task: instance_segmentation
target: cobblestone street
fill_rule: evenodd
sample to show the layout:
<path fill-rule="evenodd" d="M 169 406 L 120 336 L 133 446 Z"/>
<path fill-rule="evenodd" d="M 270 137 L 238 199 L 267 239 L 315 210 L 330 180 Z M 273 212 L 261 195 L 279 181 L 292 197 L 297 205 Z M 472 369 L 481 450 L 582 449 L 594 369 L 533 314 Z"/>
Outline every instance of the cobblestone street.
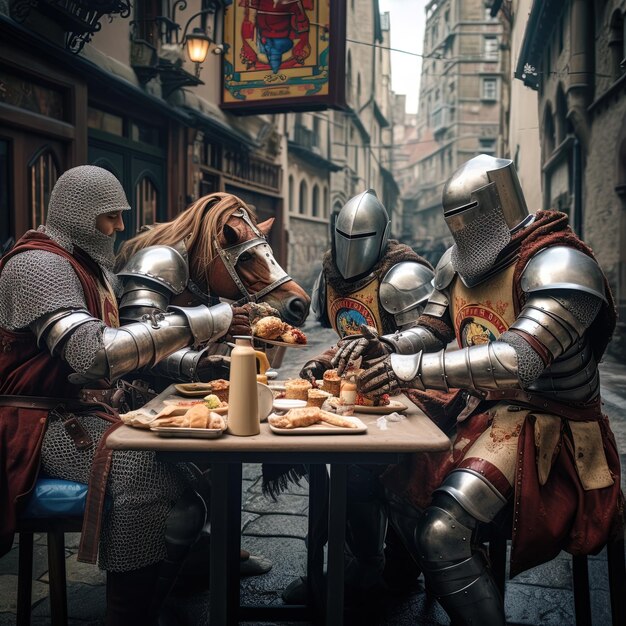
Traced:
<path fill-rule="evenodd" d="M 242 602 L 258 604 L 281 604 L 281 591 L 296 577 L 304 574 L 306 565 L 307 495 L 307 481 L 292 487 L 274 502 L 261 494 L 260 466 L 247 464 L 244 469 L 243 493 L 242 546 L 255 554 L 261 554 L 273 560 L 273 569 L 265 575 L 241 579 Z M 574 624 L 574 608 L 571 587 L 571 556 L 563 554 L 543 566 L 524 573 L 506 584 L 506 610 L 508 623 L 542 626 L 561 626 Z M 104 611 L 104 574 L 95 567 L 78 563 L 75 557 L 78 546 L 78 535 L 67 535 L 66 540 L 69 614 L 71 626 L 101 624 Z M 601 368 L 605 409 L 611 418 L 623 466 L 626 462 L 626 367 L 608 358 Z M 418 624 L 448 625 L 447 617 L 437 604 L 427 604 L 424 592 L 419 592 L 407 597 L 397 599 L 387 607 L 381 626 L 398 626 Z M 33 595 L 33 626 L 42 626 L 50 623 L 45 536 L 36 537 Z M 280 379 L 296 376 L 304 361 L 335 343 L 332 331 L 321 329 L 317 323 L 308 322 L 304 328 L 310 343 L 309 349 L 288 351 L 279 372 Z M 15 623 L 17 576 L 17 544 L 0 562 L 0 626 L 8 626 Z M 594 624 L 611 624 L 605 554 L 589 558 L 589 570 Z M 172 597 L 167 604 L 167 624 L 208 625 L 208 593 L 193 597 Z"/>

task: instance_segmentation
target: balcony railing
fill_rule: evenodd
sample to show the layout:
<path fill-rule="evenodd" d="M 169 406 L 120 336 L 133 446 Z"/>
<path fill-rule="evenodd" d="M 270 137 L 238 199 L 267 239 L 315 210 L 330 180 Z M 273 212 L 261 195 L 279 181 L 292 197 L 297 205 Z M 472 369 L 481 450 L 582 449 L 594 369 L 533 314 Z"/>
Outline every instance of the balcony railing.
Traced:
<path fill-rule="evenodd" d="M 302 125 L 296 125 L 294 131 L 294 142 L 307 149 L 318 154 L 320 153 L 318 139 L 312 130 Z"/>

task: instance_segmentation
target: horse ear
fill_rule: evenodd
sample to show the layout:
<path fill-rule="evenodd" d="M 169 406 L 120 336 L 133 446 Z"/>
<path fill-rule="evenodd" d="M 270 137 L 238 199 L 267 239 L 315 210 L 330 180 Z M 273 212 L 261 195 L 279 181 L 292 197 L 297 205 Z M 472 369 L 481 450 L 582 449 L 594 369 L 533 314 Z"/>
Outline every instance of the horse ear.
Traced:
<path fill-rule="evenodd" d="M 268 235 L 272 227 L 275 220 L 276 219 L 272 217 L 262 222 L 257 224 L 257 227 L 264 236 Z"/>
<path fill-rule="evenodd" d="M 227 224 L 225 224 L 223 228 L 223 235 L 227 245 L 235 245 L 239 239 L 239 235 L 237 231 L 232 227 Z"/>

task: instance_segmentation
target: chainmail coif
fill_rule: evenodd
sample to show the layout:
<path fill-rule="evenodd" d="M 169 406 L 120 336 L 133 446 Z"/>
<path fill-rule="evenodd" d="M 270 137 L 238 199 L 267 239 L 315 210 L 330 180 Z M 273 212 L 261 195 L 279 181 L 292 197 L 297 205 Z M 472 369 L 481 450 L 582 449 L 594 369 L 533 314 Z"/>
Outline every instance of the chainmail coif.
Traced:
<path fill-rule="evenodd" d="M 96 217 L 102 214 L 120 210 L 125 211 L 130 209 L 125 193 L 118 179 L 111 172 L 96 166 L 86 165 L 73 168 L 65 172 L 57 181 L 51 193 L 46 223 L 42 230 L 49 236 L 67 250 L 72 253 L 77 245 L 99 264 L 113 285 L 116 281 L 112 272 L 115 260 L 114 243 L 116 237 L 103 235 L 96 227 Z"/>

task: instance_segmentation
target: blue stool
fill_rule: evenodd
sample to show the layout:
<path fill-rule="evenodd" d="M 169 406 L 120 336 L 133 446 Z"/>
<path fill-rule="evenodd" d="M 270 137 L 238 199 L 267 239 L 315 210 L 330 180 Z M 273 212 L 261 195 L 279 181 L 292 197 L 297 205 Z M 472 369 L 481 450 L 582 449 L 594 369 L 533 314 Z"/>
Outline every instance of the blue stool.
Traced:
<path fill-rule="evenodd" d="M 47 533 L 47 538 L 51 618 L 51 626 L 67 626 L 67 604 L 64 533 L 81 531 L 88 485 L 66 480 L 40 477 L 36 483 L 35 488 L 26 508 L 18 520 L 16 531 L 19 535 L 17 618 L 17 626 L 29 626 L 31 617 L 33 558 L 33 533 Z"/>

